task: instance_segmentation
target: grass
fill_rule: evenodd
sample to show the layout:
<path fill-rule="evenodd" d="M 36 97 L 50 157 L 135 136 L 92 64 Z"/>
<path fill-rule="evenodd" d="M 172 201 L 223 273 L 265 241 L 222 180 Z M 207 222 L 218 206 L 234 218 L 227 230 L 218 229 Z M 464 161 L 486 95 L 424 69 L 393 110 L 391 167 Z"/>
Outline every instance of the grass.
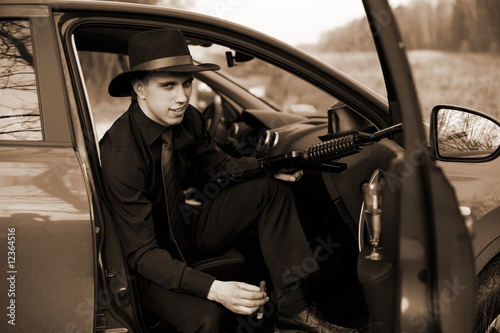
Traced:
<path fill-rule="evenodd" d="M 408 53 L 410 63 L 421 105 L 423 119 L 428 121 L 432 106 L 439 104 L 448 104 L 459 105 L 479 110 L 500 120 L 500 54 L 474 53 L 456 53 L 426 50 L 416 50 Z M 315 55 L 320 59 L 344 72 L 383 96 L 386 95 L 380 66 L 376 54 L 372 52 L 354 52 L 350 53 L 323 53 Z"/>

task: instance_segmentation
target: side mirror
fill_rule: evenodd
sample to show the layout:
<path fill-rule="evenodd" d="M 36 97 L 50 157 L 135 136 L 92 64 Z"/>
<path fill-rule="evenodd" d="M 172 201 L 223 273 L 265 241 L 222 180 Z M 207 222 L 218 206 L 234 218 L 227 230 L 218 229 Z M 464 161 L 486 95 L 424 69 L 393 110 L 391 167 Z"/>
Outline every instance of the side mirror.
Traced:
<path fill-rule="evenodd" d="M 430 134 L 431 144 L 438 160 L 444 161 L 467 162 L 484 162 L 492 160 L 500 155 L 500 123 L 493 118 L 480 112 L 473 110 L 455 106 L 443 105 L 438 105 L 433 108 L 431 115 Z"/>

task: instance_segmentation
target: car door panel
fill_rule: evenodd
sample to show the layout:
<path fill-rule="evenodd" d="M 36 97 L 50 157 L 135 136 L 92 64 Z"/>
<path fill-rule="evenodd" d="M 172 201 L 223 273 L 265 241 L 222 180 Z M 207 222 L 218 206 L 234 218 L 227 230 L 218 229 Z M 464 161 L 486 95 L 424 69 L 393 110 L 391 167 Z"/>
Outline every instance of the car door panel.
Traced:
<path fill-rule="evenodd" d="M 79 163 L 72 148 L 20 147 L 10 147 L 0 146 L 0 185 L 3 189 L 0 193 L 0 243 L 2 247 L 0 258 L 2 263 L 9 263 L 7 274 L 12 280 L 1 279 L 0 288 L 7 293 L 11 289 L 10 297 L 0 297 L 1 307 L 13 315 L 8 320 L 15 319 L 15 332 L 26 332 L 33 331 L 32 322 L 38 322 L 37 330 L 41 332 L 58 331 L 66 331 L 78 328 L 90 332 L 93 326 L 94 296 L 94 273 L 93 232 L 86 189 Z M 1 325 L 3 331 L 12 325 L 3 319 Z M 12 245 L 7 252 L 7 244 Z"/>
<path fill-rule="evenodd" d="M 25 65 L 10 64 L 10 76 L 25 77 L 27 72 L 33 74 L 33 83 L 28 87 L 21 85 L 4 89 L 2 102 L 13 102 L 22 95 L 35 95 L 29 103 L 21 102 L 10 108 L 3 106 L 3 117 L 7 111 L 7 119 L 16 119 L 10 115 L 19 110 L 29 118 L 38 118 L 41 125 L 28 131 L 39 131 L 42 135 L 31 140 L 29 136 L 19 139 L 14 138 L 0 141 L 0 185 L 2 189 L 0 193 L 0 259 L 10 279 L 1 279 L 0 289 L 6 292 L 6 297 L 0 297 L 0 303 L 11 321 L 1 320 L 0 331 L 17 332 L 74 332 L 79 331 L 92 332 L 94 328 L 95 229 L 91 208 L 87 172 L 74 146 L 69 117 L 67 96 L 63 79 L 50 8 L 40 5 L 2 5 L 0 19 L 4 22 L 24 19 L 26 35 L 18 30 L 14 30 L 14 51 L 22 55 Z M 2 58 L 2 65 L 17 61 L 16 56 Z M 15 129 L 15 133 L 22 133 L 26 129 L 21 122 Z M 3 134 L 10 132 L 8 128 L 2 127 Z"/>
<path fill-rule="evenodd" d="M 405 53 L 405 45 L 400 36 L 398 27 L 386 0 L 367 0 L 363 1 L 383 71 L 387 89 L 391 115 L 391 119 L 401 119 L 404 124 L 404 134 L 397 139 L 405 149 L 404 162 L 398 167 L 399 183 L 399 210 L 396 221 L 399 225 L 398 281 L 395 286 L 398 299 L 399 314 L 394 318 L 397 331 L 442 332 L 468 332 L 472 331 L 473 277 L 470 271 L 472 266 L 472 252 L 468 235 L 453 191 L 441 171 L 435 166 L 435 162 L 426 148 L 419 104 L 410 69 Z M 449 296 L 449 291 L 462 287 L 460 297 L 440 303 L 442 295 Z M 454 322 L 451 315 L 454 310 L 460 315 L 460 320 Z"/>

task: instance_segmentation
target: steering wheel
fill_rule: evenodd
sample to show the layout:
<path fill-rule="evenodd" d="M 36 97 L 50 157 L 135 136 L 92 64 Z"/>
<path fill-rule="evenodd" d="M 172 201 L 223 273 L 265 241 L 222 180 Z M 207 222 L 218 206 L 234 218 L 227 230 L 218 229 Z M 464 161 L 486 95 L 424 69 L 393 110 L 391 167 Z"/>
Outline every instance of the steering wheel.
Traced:
<path fill-rule="evenodd" d="M 220 95 L 216 94 L 214 98 L 212 106 L 207 108 L 204 113 L 204 116 L 207 122 L 207 126 L 208 130 L 212 137 L 215 137 L 219 123 L 221 122 L 223 111 L 222 103 L 222 99 Z"/>

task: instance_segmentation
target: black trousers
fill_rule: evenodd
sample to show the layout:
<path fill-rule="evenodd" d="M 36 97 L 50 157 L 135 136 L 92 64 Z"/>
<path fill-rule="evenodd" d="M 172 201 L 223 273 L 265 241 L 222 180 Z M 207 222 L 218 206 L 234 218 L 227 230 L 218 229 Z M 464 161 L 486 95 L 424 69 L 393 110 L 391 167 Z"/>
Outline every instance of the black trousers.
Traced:
<path fill-rule="evenodd" d="M 290 285 L 316 270 L 318 267 L 304 234 L 296 211 L 293 195 L 285 184 L 272 178 L 265 177 L 231 186 L 217 194 L 194 218 L 190 226 L 192 230 L 191 251 L 196 258 L 211 257 L 217 255 L 232 247 L 239 238 L 251 230 L 257 230 L 263 256 L 270 273 L 274 287 L 279 289 Z M 140 286 L 141 301 L 150 311 L 176 327 L 178 332 L 223 332 L 223 311 L 219 305 L 211 301 L 169 291 L 149 281 L 141 281 Z"/>

